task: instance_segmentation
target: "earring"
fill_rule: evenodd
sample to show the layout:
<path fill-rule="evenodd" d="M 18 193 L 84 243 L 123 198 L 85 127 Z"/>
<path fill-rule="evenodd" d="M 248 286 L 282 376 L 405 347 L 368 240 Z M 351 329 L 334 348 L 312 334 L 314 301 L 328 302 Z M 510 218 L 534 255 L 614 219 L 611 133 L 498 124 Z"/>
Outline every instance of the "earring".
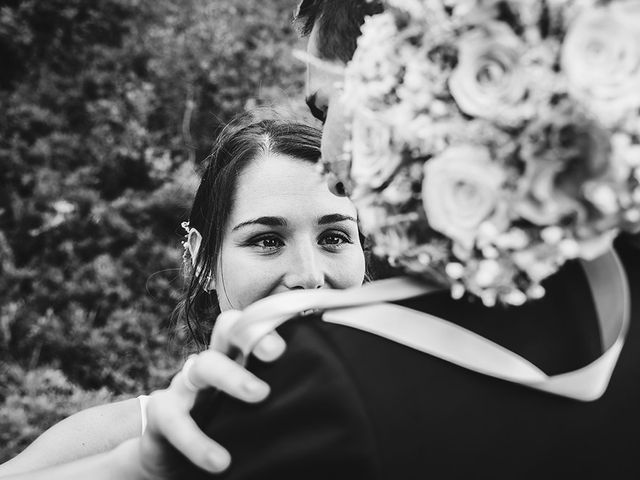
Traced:
<path fill-rule="evenodd" d="M 181 226 L 186 232 L 183 241 L 181 242 L 183 249 L 183 253 L 182 257 L 185 264 L 188 264 L 190 261 L 190 255 L 188 239 L 189 234 L 191 229 L 188 221 L 181 222 Z"/>
<path fill-rule="evenodd" d="M 204 289 L 205 292 L 210 292 L 215 290 L 215 286 L 213 287 L 211 287 L 212 282 L 213 278 L 211 273 L 209 273 L 206 278 Z"/>

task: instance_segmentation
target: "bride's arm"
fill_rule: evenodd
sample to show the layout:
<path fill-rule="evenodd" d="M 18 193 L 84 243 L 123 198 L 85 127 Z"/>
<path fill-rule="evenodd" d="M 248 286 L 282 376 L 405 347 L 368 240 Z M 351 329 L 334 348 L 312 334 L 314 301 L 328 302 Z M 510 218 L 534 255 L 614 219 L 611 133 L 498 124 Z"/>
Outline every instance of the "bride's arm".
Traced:
<path fill-rule="evenodd" d="M 94 455 L 71 462 L 34 471 L 12 475 L 2 479 L 9 480 L 81 480 L 90 478 L 92 480 L 145 480 L 138 466 L 139 462 L 133 461 L 129 458 L 137 455 L 139 439 L 130 439 L 111 451 Z"/>
<path fill-rule="evenodd" d="M 225 392 L 231 396 L 247 402 L 259 402 L 269 394 L 269 386 L 222 353 L 214 349 L 217 345 L 214 337 L 211 349 L 197 355 L 191 363 L 189 383 L 184 382 L 184 372 L 180 372 L 174 377 L 170 388 L 153 393 L 148 404 L 148 428 L 141 444 L 147 449 L 167 441 L 194 463 L 213 472 L 224 470 L 230 461 L 229 454 L 224 448 L 202 433 L 192 420 L 190 413 L 198 389 L 214 387 Z M 64 420 L 47 431 L 22 453 L 0 467 L 0 476 L 29 472 L 39 476 L 43 472 L 70 472 L 71 465 L 61 466 L 51 471 L 48 467 L 108 451 L 125 440 L 140 436 L 141 422 L 139 399 L 132 399 L 124 402 L 97 407 L 76 414 Z M 275 360 L 283 353 L 285 346 L 281 338 L 275 334 L 264 338 L 254 351 L 257 357 L 264 361 Z M 229 311 L 219 316 L 214 333 L 219 333 L 230 327 L 241 313 L 236 311 Z M 102 457 L 98 455 L 93 460 L 74 464 L 74 468 L 94 468 Z M 25 476 L 20 478 L 41 478 L 36 476 Z M 95 477 L 91 480 L 98 480 L 103 477 Z M 40 472 L 34 471 L 45 468 Z"/>
<path fill-rule="evenodd" d="M 75 460 L 60 464 L 51 461 L 29 466 L 25 460 L 21 465 L 31 467 L 11 469 L 14 475 L 2 478 L 8 480 L 83 480 L 89 478 L 93 480 L 159 480 L 170 477 L 172 470 L 171 456 L 179 452 L 202 469 L 215 473 L 225 470 L 231 461 L 229 453 L 220 445 L 202 432 L 189 414 L 199 389 L 214 386 L 228 393 L 233 392 L 235 397 L 250 402 L 263 400 L 270 390 L 267 385 L 220 352 L 213 350 L 207 350 L 194 357 L 190 362 L 191 368 L 180 371 L 173 379 L 169 388 L 154 392 L 149 399 L 147 411 L 148 423 L 144 435 L 124 441 L 113 449 Z M 30 459 L 35 458 L 32 452 Z"/>
<path fill-rule="evenodd" d="M 144 437 L 140 437 L 128 440 L 110 451 L 97 454 L 70 462 L 41 469 L 12 475 L 2 478 L 6 480 L 156 480 L 173 479 L 178 478 L 170 468 L 163 469 L 164 461 L 163 455 L 167 453 L 165 441 L 156 436 L 145 433 Z M 152 439 L 146 443 L 141 440 L 148 437 Z M 215 473 L 221 469 L 217 468 L 209 470 Z"/>
<path fill-rule="evenodd" d="M 0 476 L 30 471 L 68 462 L 110 450 L 124 441 L 140 435 L 141 431 L 141 420 L 139 399 L 134 398 L 128 400 L 94 407 L 83 410 L 64 419 L 47 430 L 18 455 L 0 466 Z"/>

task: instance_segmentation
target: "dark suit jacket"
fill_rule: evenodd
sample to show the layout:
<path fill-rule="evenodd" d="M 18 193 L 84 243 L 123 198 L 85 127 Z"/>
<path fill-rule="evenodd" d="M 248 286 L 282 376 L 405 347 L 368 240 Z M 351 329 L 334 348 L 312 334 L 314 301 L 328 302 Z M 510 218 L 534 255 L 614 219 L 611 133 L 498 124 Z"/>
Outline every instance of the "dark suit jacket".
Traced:
<path fill-rule="evenodd" d="M 617 246 L 629 275 L 633 292 L 632 322 L 627 341 L 606 393 L 598 402 L 582 403 L 477 374 L 371 334 L 317 320 L 290 322 L 280 329 L 289 346 L 283 358 L 273 364 L 249 363 L 252 370 L 272 386 L 271 396 L 260 405 L 246 405 L 218 393 L 203 395 L 192 413 L 210 435 L 229 449 L 234 460 L 224 479 L 310 479 L 577 478 L 609 479 L 640 478 L 640 271 L 640 250 L 622 243 Z M 487 309 L 477 304 L 451 301 L 446 294 L 411 300 L 403 304 L 445 317 L 494 340 L 529 359 L 549 374 L 579 368 L 602 353 L 593 305 L 580 267 L 570 264 L 547 282 L 548 293 L 544 300 L 508 310 Z M 192 468 L 184 478 L 209 478 Z"/>

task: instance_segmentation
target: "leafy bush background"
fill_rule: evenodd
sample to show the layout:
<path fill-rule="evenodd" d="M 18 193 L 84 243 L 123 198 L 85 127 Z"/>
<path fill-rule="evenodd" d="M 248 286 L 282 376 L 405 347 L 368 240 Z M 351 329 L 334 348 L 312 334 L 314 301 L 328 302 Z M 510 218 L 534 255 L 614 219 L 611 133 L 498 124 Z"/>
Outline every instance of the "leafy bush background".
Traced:
<path fill-rule="evenodd" d="M 162 388 L 181 363 L 184 340 L 169 320 L 181 290 L 181 222 L 186 216 L 198 179 L 198 168 L 221 125 L 246 108 L 264 105 L 284 105 L 286 115 L 302 118 L 303 67 L 290 54 L 299 45 L 291 20 L 295 0 L 134 0 L 6 0 L 0 3 L 0 168 L 0 463 L 15 455 L 48 426 L 81 408 Z"/>

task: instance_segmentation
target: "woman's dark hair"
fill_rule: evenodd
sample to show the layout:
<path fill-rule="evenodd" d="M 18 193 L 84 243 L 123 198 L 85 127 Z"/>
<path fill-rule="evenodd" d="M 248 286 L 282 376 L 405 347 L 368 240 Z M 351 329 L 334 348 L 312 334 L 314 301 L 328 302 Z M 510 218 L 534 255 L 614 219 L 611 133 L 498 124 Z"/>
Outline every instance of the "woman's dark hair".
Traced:
<path fill-rule="evenodd" d="M 187 286 L 183 301 L 177 306 L 176 313 L 179 324 L 186 325 L 194 343 L 199 346 L 207 346 L 215 318 L 220 312 L 216 294 L 205 288 L 214 274 L 216 264 L 223 240 L 224 231 L 233 206 L 238 177 L 251 162 L 260 155 L 271 154 L 280 154 L 315 163 L 320 159 L 321 131 L 308 125 L 280 120 L 251 121 L 251 117 L 245 115 L 228 124 L 219 135 L 211 153 L 205 161 L 205 169 L 190 212 L 189 227 L 197 230 L 202 235 L 202 242 L 192 265 L 191 258 L 185 259 Z"/>

